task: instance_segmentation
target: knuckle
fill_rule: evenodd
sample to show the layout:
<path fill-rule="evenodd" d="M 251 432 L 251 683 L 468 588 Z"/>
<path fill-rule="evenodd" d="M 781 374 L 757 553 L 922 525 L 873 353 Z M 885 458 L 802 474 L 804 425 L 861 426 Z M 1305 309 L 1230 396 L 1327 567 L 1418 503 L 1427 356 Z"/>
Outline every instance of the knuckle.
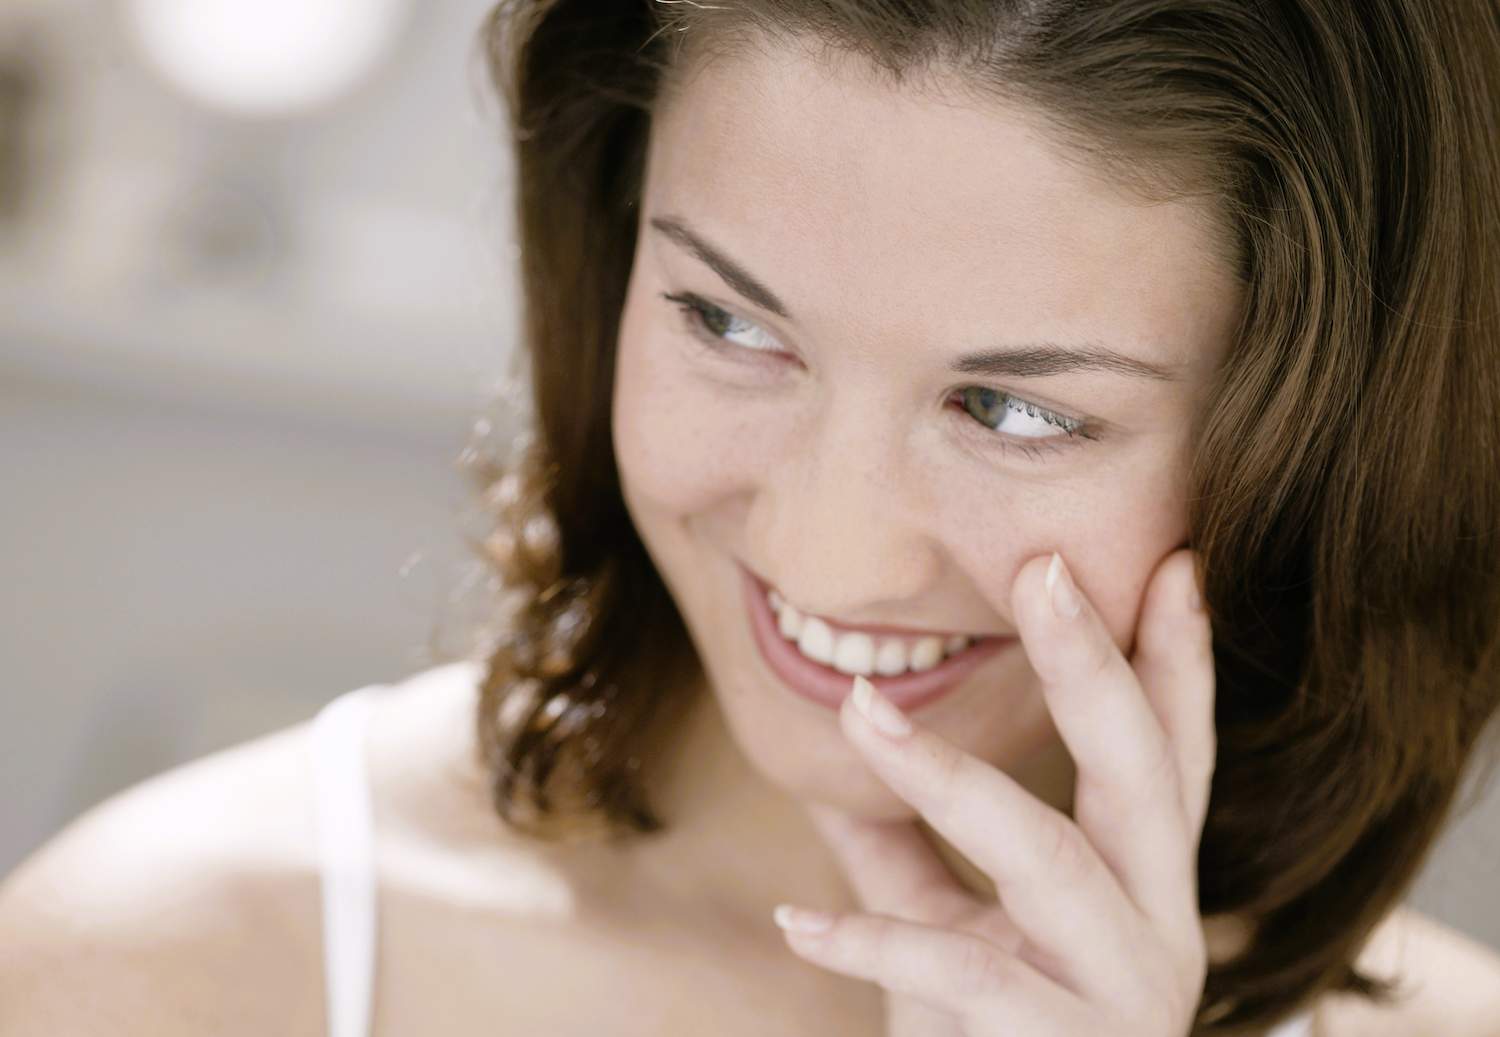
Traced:
<path fill-rule="evenodd" d="M 1085 875 L 1092 864 L 1090 849 L 1083 835 L 1072 822 L 1062 817 L 1053 817 L 1040 841 L 1041 850 L 1036 859 L 1038 874 L 1034 877 L 1051 882 L 1075 880 Z"/>
<path fill-rule="evenodd" d="M 1176 757 L 1171 742 L 1164 736 L 1154 739 L 1146 760 L 1146 791 L 1150 796 L 1179 795 L 1181 783 Z"/>
<path fill-rule="evenodd" d="M 863 954 L 867 956 L 877 975 L 887 976 L 899 973 L 905 966 L 899 953 L 899 948 L 888 923 L 876 922 L 869 930 L 861 935 L 857 945 L 864 949 Z"/>
<path fill-rule="evenodd" d="M 1001 951 L 977 939 L 965 940 L 954 977 L 960 996 L 971 997 L 991 993 L 1001 988 L 1007 978 L 1007 963 Z"/>
<path fill-rule="evenodd" d="M 951 923 L 953 927 L 970 934 L 999 949 L 1003 952 L 1014 955 L 1020 952 L 1025 945 L 1025 937 L 1013 922 L 1001 911 L 990 911 L 960 919 Z"/>
<path fill-rule="evenodd" d="M 931 781 L 929 787 L 932 791 L 930 809 L 937 827 L 962 824 L 962 815 L 968 803 L 971 787 L 964 779 L 965 759 L 960 753 L 945 747 L 945 751 L 938 751 L 932 763 Z"/>
<path fill-rule="evenodd" d="M 1145 750 L 1146 755 L 1141 765 L 1140 785 L 1133 787 L 1133 806 L 1139 807 L 1161 802 L 1177 804 L 1181 807 L 1185 801 L 1183 785 L 1175 752 L 1169 741 L 1164 737 L 1154 740 L 1151 748 Z"/>
<path fill-rule="evenodd" d="M 1100 625 L 1087 640 L 1088 644 L 1084 651 L 1084 665 L 1086 674 L 1092 676 L 1102 675 L 1110 670 L 1121 656 L 1119 648 L 1106 630 Z"/>
<path fill-rule="evenodd" d="M 936 782 L 943 791 L 945 799 L 949 798 L 949 794 L 963 787 L 964 767 L 966 761 L 962 753 L 946 745 L 940 745 L 935 755 L 933 766 Z"/>

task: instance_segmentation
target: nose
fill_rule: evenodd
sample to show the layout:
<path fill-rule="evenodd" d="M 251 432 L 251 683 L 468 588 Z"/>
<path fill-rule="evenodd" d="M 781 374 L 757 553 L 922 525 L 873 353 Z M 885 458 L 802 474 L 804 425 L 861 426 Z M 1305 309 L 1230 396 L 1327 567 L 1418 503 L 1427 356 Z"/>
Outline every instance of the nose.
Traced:
<path fill-rule="evenodd" d="M 764 576 L 800 609 L 857 624 L 901 624 L 940 576 L 940 551 L 920 520 L 932 510 L 919 498 L 923 490 L 914 479 L 906 478 L 896 435 L 872 434 L 868 419 L 837 421 L 829 410 L 813 439 L 794 455 L 771 467 L 747 517 L 747 539 Z"/>

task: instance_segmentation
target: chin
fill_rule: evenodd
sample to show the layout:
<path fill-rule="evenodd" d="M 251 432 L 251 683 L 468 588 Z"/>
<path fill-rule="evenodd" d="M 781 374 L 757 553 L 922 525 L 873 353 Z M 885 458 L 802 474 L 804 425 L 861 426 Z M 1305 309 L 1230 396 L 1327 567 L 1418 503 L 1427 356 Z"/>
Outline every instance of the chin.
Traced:
<path fill-rule="evenodd" d="M 796 709 L 788 713 L 767 705 L 790 697 L 783 689 L 761 686 L 755 679 L 743 679 L 728 685 L 716 684 L 717 688 L 732 687 L 734 691 L 719 698 L 728 728 L 746 761 L 764 780 L 797 802 L 822 804 L 868 820 L 903 820 L 917 818 L 916 811 L 887 787 L 843 735 L 836 714 L 820 709 Z"/>
<path fill-rule="evenodd" d="M 730 733 L 748 764 L 767 782 L 800 803 L 818 803 L 869 821 L 903 821 L 919 819 L 916 809 L 895 794 L 881 779 L 842 732 L 837 713 L 808 704 L 775 683 L 772 675 L 759 672 L 752 657 L 727 680 L 711 682 Z M 1014 662 L 990 678 L 1013 689 L 1011 694 L 956 694 L 952 706 L 959 707 L 931 730 L 1025 784 L 1032 769 L 1061 744 L 1040 691 L 1014 670 Z M 943 733 L 956 724 L 963 732 L 962 738 Z M 1003 708 L 982 708 L 984 703 L 1010 703 Z"/>

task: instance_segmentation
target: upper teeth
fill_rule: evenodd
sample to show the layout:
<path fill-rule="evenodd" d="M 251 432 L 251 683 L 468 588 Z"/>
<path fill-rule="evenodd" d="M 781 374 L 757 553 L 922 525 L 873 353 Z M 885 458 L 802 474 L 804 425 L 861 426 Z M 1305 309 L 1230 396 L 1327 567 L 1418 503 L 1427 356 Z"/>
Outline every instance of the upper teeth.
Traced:
<path fill-rule="evenodd" d="M 921 671 L 934 667 L 944 658 L 968 647 L 973 642 L 965 635 L 940 636 L 930 635 L 913 638 L 883 635 L 878 640 L 870 634 L 855 632 L 836 632 L 820 618 L 802 615 L 773 589 L 768 592 L 769 605 L 777 618 L 779 631 L 784 638 L 795 643 L 800 652 L 813 660 L 848 674 L 895 676 L 908 670 Z"/>

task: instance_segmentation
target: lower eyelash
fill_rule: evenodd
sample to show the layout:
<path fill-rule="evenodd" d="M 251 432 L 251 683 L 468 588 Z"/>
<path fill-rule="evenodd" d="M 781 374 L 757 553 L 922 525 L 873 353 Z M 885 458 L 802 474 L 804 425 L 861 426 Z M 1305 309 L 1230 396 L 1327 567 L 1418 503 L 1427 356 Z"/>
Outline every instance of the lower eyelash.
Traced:
<path fill-rule="evenodd" d="M 1001 450 L 1017 450 L 1031 459 L 1037 460 L 1060 449 L 1056 444 L 1028 444 L 1017 441 L 1007 440 L 997 436 L 996 440 Z"/>
<path fill-rule="evenodd" d="M 1027 442 L 1019 438 L 1013 438 L 988 427 L 964 410 L 961 402 L 954 402 L 955 416 L 965 424 L 965 434 L 976 436 L 979 440 L 981 447 L 987 450 L 998 449 L 1003 452 L 1018 452 L 1031 460 L 1039 460 L 1062 449 L 1060 444 L 1046 440 Z M 950 400 L 957 401 L 959 397 L 956 393 Z"/>

